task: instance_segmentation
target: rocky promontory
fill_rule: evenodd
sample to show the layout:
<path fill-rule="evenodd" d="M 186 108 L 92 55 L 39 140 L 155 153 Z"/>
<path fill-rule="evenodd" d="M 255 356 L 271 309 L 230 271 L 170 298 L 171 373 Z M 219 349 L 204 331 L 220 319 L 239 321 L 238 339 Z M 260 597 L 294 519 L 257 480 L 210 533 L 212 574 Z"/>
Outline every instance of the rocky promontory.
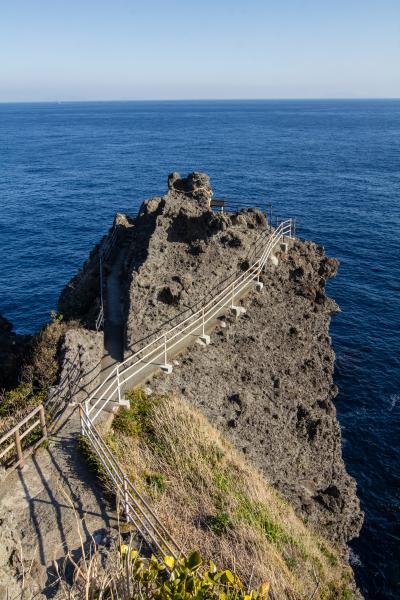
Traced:
<path fill-rule="evenodd" d="M 294 239 L 286 252 L 279 252 L 263 274 L 264 291 L 251 294 L 243 301 L 248 312 L 238 319 L 228 316 L 217 327 L 207 348 L 196 344 L 177 359 L 172 377 L 155 377 L 148 385 L 160 392 L 173 392 L 196 406 L 251 459 L 303 517 L 341 544 L 357 536 L 363 521 L 354 480 L 348 475 L 342 458 L 340 429 L 334 403 L 337 389 L 333 381 L 334 356 L 329 335 L 330 318 L 339 308 L 325 293 L 325 282 L 336 274 L 339 262 L 326 256 L 323 248 L 310 241 Z M 213 195 L 208 175 L 194 172 L 184 179 L 177 172 L 169 175 L 167 194 L 144 201 L 136 218 L 129 219 L 130 235 L 120 273 L 125 357 L 162 331 L 166 330 L 196 310 L 204 300 L 210 298 L 254 261 L 261 243 L 270 230 L 265 213 L 255 207 L 234 212 L 214 212 L 209 204 Z"/>

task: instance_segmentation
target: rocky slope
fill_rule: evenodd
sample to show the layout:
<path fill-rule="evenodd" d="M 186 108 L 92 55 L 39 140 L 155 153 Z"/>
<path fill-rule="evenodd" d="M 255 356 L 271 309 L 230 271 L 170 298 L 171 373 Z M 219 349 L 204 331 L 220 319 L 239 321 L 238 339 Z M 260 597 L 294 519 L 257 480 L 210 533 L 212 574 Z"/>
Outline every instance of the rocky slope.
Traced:
<path fill-rule="evenodd" d="M 335 302 L 325 296 L 325 279 L 336 275 L 337 261 L 326 257 L 322 248 L 312 243 L 295 240 L 287 254 L 280 253 L 278 266 L 270 264 L 264 276 L 264 292 L 251 294 L 244 302 L 248 313 L 234 323 L 219 327 L 212 337 L 212 344 L 206 348 L 195 346 L 186 353 L 170 378 L 160 377 L 152 384 L 157 390 L 178 393 L 195 405 L 262 469 L 269 479 L 308 520 L 340 542 L 345 542 L 358 534 L 363 521 L 354 480 L 347 474 L 341 452 L 341 437 L 333 400 L 337 391 L 333 382 L 334 356 L 329 335 L 329 319 L 338 309 Z M 257 241 L 265 230 L 265 216 L 258 210 L 246 210 L 236 214 L 215 213 L 208 207 L 211 194 L 208 178 L 203 177 L 197 189 L 189 180 L 176 177 L 167 194 L 145 202 L 135 225 L 136 230 L 127 267 L 129 282 L 126 291 L 127 351 L 151 333 L 169 326 L 195 308 L 200 299 L 212 293 L 216 286 L 248 266 Z"/>

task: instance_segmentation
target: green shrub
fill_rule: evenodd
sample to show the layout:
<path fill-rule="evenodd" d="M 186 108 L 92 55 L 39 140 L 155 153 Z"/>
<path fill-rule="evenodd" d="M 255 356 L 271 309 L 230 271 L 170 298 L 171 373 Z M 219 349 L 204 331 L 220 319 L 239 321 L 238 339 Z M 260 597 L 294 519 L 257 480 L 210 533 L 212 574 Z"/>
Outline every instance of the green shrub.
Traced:
<path fill-rule="evenodd" d="M 18 412 L 22 411 L 28 407 L 32 408 L 38 405 L 44 401 L 46 397 L 46 390 L 40 389 L 35 390 L 30 382 L 22 382 L 15 388 L 6 392 L 5 393 L 0 406 L 0 417 L 4 417 L 12 415 Z"/>
<path fill-rule="evenodd" d="M 184 600 L 192 598 L 198 600 L 266 600 L 270 587 L 268 582 L 263 583 L 258 590 L 246 590 L 238 576 L 230 570 L 223 570 L 219 571 L 213 562 L 206 567 L 199 553 L 194 551 L 186 558 L 176 561 L 172 556 L 166 556 L 162 562 L 153 556 L 149 560 L 139 557 L 137 550 L 130 550 L 128 546 L 121 545 L 121 554 L 131 581 L 131 597 L 159 600 Z M 107 599 L 112 598 L 107 593 L 101 597 Z"/>

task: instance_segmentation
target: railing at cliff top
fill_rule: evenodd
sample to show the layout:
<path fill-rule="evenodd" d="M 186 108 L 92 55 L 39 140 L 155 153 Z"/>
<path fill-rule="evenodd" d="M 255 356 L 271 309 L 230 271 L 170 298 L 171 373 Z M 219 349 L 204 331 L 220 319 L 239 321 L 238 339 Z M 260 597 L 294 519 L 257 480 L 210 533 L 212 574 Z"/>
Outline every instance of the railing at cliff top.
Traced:
<path fill-rule="evenodd" d="M 132 523 L 151 551 L 162 556 L 169 553 L 176 559 L 183 553 L 179 545 L 164 526 L 144 497 L 127 477 L 112 452 L 102 438 L 96 427 L 85 412 L 81 404 L 80 410 L 82 433 L 90 444 L 91 448 L 96 454 L 108 476 L 114 492 L 122 505 L 126 521 Z"/>
<path fill-rule="evenodd" d="M 167 372 L 172 372 L 172 365 L 168 363 L 168 355 L 178 351 L 183 342 L 191 337 L 199 337 L 207 342 L 206 326 L 216 318 L 225 308 L 230 307 L 240 314 L 241 308 L 235 305 L 235 301 L 243 295 L 254 282 L 261 285 L 259 279 L 261 272 L 274 249 L 285 237 L 292 237 L 292 219 L 283 222 L 270 234 L 261 250 L 259 258 L 245 271 L 238 277 L 191 315 L 134 353 L 113 369 L 105 380 L 91 395 L 85 403 L 85 413 L 93 423 L 111 400 L 121 404 L 123 400 L 123 392 L 129 382 L 136 378 L 150 365 L 161 359 L 162 363 L 157 365 Z"/>

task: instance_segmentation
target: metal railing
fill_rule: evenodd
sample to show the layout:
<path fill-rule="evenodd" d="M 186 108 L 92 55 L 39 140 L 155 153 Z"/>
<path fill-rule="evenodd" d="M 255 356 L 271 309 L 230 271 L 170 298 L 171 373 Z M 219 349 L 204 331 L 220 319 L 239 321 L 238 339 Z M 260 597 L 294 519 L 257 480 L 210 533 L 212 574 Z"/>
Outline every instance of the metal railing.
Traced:
<path fill-rule="evenodd" d="M 26 457 L 33 453 L 34 450 L 47 439 L 48 434 L 44 406 L 41 404 L 35 408 L 23 419 L 10 430 L 0 438 L 0 460 L 6 458 L 6 462 L 13 462 L 7 471 L 7 475 L 18 467 L 23 465 Z M 36 429 L 40 437 L 32 444 L 28 448 L 24 448 L 23 441 L 29 434 L 33 434 Z M 7 444 L 9 439 L 13 440 Z"/>
<path fill-rule="evenodd" d="M 93 423 L 85 412 L 83 406 L 80 404 L 80 412 L 82 432 L 107 474 L 114 492 L 122 505 L 126 521 L 132 523 L 142 538 L 153 552 L 163 556 L 167 553 L 177 558 L 182 552 L 179 545 L 161 522 L 149 504 L 143 496 L 127 477 L 122 468 Z"/>
<path fill-rule="evenodd" d="M 177 351 L 189 338 L 198 337 L 206 339 L 206 326 L 213 321 L 228 307 L 233 308 L 239 314 L 241 309 L 234 304 L 255 282 L 259 283 L 260 274 L 274 249 L 284 238 L 292 236 L 292 219 L 280 223 L 278 227 L 272 231 L 261 249 L 259 258 L 244 272 L 195 312 L 185 319 L 140 349 L 114 368 L 102 383 L 85 402 L 86 415 L 94 422 L 110 401 L 118 401 L 121 405 L 123 398 L 123 392 L 129 382 L 136 378 L 150 365 L 158 366 L 170 373 L 173 367 L 168 362 L 168 356 Z"/>

